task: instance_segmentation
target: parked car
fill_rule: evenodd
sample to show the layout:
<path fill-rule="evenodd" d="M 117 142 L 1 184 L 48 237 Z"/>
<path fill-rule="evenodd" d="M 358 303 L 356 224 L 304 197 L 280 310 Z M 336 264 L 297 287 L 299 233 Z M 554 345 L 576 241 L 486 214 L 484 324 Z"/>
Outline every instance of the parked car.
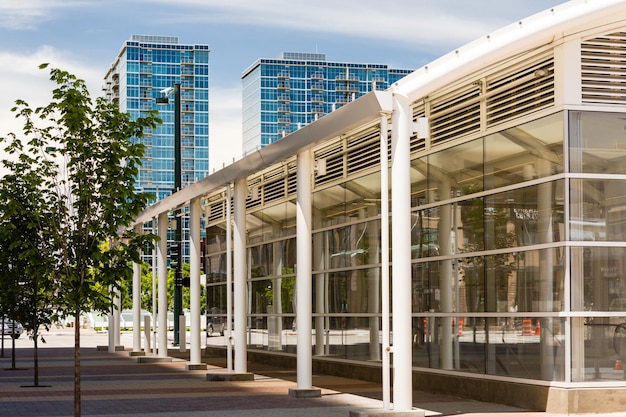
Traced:
<path fill-rule="evenodd" d="M 0 324 L 4 323 L 3 324 L 2 332 L 2 336 L 9 335 L 14 339 L 16 339 L 20 337 L 24 330 L 22 324 L 16 321 L 9 320 L 5 318 Z"/>

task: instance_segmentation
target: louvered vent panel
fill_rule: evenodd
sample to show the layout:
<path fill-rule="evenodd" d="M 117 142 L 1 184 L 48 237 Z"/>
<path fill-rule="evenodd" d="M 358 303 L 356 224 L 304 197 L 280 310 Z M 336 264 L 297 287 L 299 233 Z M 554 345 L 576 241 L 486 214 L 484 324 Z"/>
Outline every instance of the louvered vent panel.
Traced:
<path fill-rule="evenodd" d="M 262 195 L 263 191 L 261 183 L 260 178 L 256 178 L 253 180 L 248 182 L 248 188 L 249 192 L 246 199 L 246 209 L 250 209 L 260 207 L 263 200 Z"/>
<path fill-rule="evenodd" d="M 225 200 L 219 200 L 221 201 L 214 202 L 209 204 L 207 212 L 208 212 L 208 222 L 221 221 L 225 216 L 226 211 L 225 206 Z"/>
<path fill-rule="evenodd" d="M 344 164 L 345 160 L 343 152 L 341 154 L 326 158 L 326 175 L 316 175 L 316 185 L 327 183 L 344 177 Z"/>
<path fill-rule="evenodd" d="M 619 32 L 585 41 L 581 44 L 582 74 L 582 103 L 626 104 L 626 32 Z"/>
<path fill-rule="evenodd" d="M 289 167 L 288 173 L 287 184 L 287 196 L 290 197 L 295 196 L 297 193 L 297 182 L 296 165 L 294 164 L 295 165 Z"/>
<path fill-rule="evenodd" d="M 478 99 L 480 91 L 478 86 L 471 84 L 439 97 L 434 97 L 431 102 L 430 127 L 431 145 L 436 145 L 480 130 L 480 106 Z"/>
<path fill-rule="evenodd" d="M 539 56 L 530 61 L 525 61 L 507 69 L 505 73 L 499 71 L 487 80 L 487 94 L 489 98 L 487 102 L 487 126 L 498 124 L 537 110 L 552 106 L 554 102 L 554 62 L 552 56 Z"/>
<path fill-rule="evenodd" d="M 378 125 L 376 129 L 372 129 L 364 134 L 349 139 L 347 143 L 348 150 L 347 159 L 347 175 L 352 175 L 360 171 L 380 166 L 380 146 L 378 129 Z"/>
<path fill-rule="evenodd" d="M 344 163 L 343 142 L 339 140 L 331 145 L 315 152 L 315 159 L 326 159 L 326 175 L 315 175 L 315 186 L 317 186 L 342 178 L 344 170 Z"/>
<path fill-rule="evenodd" d="M 266 173 L 263 176 L 263 203 L 265 204 L 274 201 L 286 198 L 286 171 L 282 165 L 280 168 Z"/>
<path fill-rule="evenodd" d="M 263 189 L 263 196 L 264 204 L 274 201 L 286 198 L 285 192 L 286 188 L 285 186 L 286 178 L 279 178 L 271 182 L 264 184 Z"/>
<path fill-rule="evenodd" d="M 418 139 L 415 133 L 410 140 L 410 152 L 412 153 L 424 150 L 426 147 L 426 140 L 423 138 Z M 425 107 L 423 103 L 415 106 L 413 110 L 413 120 L 415 121 L 419 118 L 425 116 Z"/>

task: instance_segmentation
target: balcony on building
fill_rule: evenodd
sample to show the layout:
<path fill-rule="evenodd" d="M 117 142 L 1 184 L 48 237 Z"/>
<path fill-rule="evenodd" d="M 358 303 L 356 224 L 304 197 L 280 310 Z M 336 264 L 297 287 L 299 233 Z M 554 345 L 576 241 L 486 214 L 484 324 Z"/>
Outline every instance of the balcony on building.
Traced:
<path fill-rule="evenodd" d="M 335 91 L 343 93 L 357 93 L 360 91 L 359 90 L 358 86 L 352 83 L 343 83 L 337 82 L 335 87 Z"/>
<path fill-rule="evenodd" d="M 312 104 L 321 104 L 325 102 L 324 97 L 323 95 L 315 94 L 317 95 L 312 95 L 310 100 Z"/>
<path fill-rule="evenodd" d="M 360 80 L 357 76 L 353 75 L 344 74 L 340 74 L 335 77 L 335 81 L 340 82 L 352 83 L 359 82 Z"/>
<path fill-rule="evenodd" d="M 324 85 L 324 83 L 320 81 L 316 82 L 311 82 L 310 89 L 313 91 L 323 91 L 325 90 Z"/>

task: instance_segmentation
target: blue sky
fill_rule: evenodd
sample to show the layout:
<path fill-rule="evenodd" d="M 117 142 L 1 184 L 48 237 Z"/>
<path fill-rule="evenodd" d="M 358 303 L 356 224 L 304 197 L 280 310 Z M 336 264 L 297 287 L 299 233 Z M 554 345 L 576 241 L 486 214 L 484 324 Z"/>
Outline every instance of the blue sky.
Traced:
<path fill-rule="evenodd" d="M 49 62 L 53 66 L 72 72 L 86 81 L 93 96 L 99 96 L 104 74 L 117 55 L 122 45 L 132 34 L 178 36 L 180 42 L 208 44 L 210 48 L 210 148 L 212 168 L 241 155 L 241 73 L 259 57 L 276 57 L 281 51 L 325 53 L 328 60 L 387 64 L 397 68 L 416 69 L 452 50 L 515 21 L 559 4 L 564 0 L 342 0 L 21 0 L 0 0 L 0 79 L 3 83 L 0 98 L 0 135 L 22 131 L 10 111 L 15 99 L 24 99 L 34 106 L 49 102 L 52 86 L 48 80 L 48 72 L 36 69 L 40 63 Z"/>

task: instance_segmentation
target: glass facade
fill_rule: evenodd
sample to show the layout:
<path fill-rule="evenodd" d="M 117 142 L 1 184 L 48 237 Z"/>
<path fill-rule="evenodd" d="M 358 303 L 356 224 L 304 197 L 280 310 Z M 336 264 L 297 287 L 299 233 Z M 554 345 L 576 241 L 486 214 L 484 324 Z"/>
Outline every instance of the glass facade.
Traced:
<path fill-rule="evenodd" d="M 626 210 L 621 145 L 610 139 L 623 135 L 624 113 L 559 111 L 467 141 L 412 156 L 412 206 L 411 216 L 413 367 L 533 380 L 569 382 L 620 380 L 624 374 L 614 372 L 614 363 L 626 350 L 626 280 L 626 228 L 623 214 Z M 313 352 L 361 362 L 381 359 L 380 171 L 375 168 L 363 169 L 330 186 L 318 184 L 313 193 Z M 279 204 L 248 204 L 248 347 L 269 351 L 296 352 L 295 317 L 295 189 Z M 207 306 L 225 315 L 226 248 L 224 226 L 218 222 L 207 229 Z M 293 174 L 286 173 L 282 180 L 273 177 L 272 184 L 293 184 Z M 220 336 L 207 342 L 222 344 Z"/>
<path fill-rule="evenodd" d="M 268 145 L 372 90 L 386 90 L 390 85 L 412 72 L 412 70 L 394 69 L 378 64 L 358 64 L 326 61 L 324 54 L 291 53 L 282 53 L 280 57 L 275 59 L 259 59 L 242 75 L 243 97 L 243 153 L 245 154 Z"/>
<path fill-rule="evenodd" d="M 233 290 L 234 339 L 208 333 L 205 344 L 219 352 L 231 341 L 236 352 L 252 351 L 271 360 L 297 355 L 299 384 L 308 385 L 310 372 L 299 364 L 321 365 L 342 375 L 351 366 L 376 378 L 391 358 L 394 383 L 550 412 L 579 413 L 622 411 L 626 395 L 626 237 L 625 92 L 624 81 L 626 34 L 622 28 L 626 10 L 620 5 L 567 4 L 536 15 L 521 33 L 521 21 L 455 51 L 395 82 L 390 88 L 349 103 L 358 95 L 372 90 L 373 70 L 388 71 L 387 77 L 376 78 L 375 89 L 391 84 L 388 68 L 327 62 L 321 54 L 284 54 L 278 59 L 257 61 L 243 75 L 244 147 L 268 144 L 301 127 L 303 131 L 237 162 L 214 178 L 209 191 L 182 190 L 186 199 L 202 199 L 207 313 L 223 321 L 227 315 L 227 294 Z M 169 198 L 139 219 L 145 221 L 179 203 Z M 411 404 L 410 391 L 394 390 L 394 402 Z M 325 115 L 317 121 L 310 109 L 319 105 Z M 233 228 L 232 244 L 227 254 L 226 231 Z M 235 281 L 232 289 L 225 284 L 231 272 Z M 381 313 L 389 301 L 392 318 Z"/>
<path fill-rule="evenodd" d="M 174 37 L 133 35 L 123 46 L 119 55 L 105 76 L 106 92 L 110 100 L 118 104 L 121 111 L 129 113 L 133 118 L 141 117 L 146 111 L 158 110 L 163 123 L 150 132 L 146 132 L 142 142 L 145 146 L 145 154 L 136 184 L 137 190 L 153 193 L 158 201 L 172 193 L 174 186 L 174 96 L 170 96 L 169 104 L 165 106 L 157 106 L 155 98 L 164 96 L 161 91 L 177 83 L 181 83 L 181 121 L 182 187 L 206 177 L 209 172 L 209 50 L 207 45 L 197 45 L 179 44 L 178 38 Z"/>

